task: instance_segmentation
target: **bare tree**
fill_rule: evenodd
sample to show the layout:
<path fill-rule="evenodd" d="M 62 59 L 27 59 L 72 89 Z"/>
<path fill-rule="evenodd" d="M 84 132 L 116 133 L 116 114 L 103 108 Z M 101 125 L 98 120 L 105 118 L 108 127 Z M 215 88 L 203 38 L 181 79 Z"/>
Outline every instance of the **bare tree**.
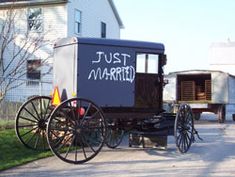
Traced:
<path fill-rule="evenodd" d="M 2 101 L 8 91 L 19 86 L 24 83 L 16 82 L 16 81 L 24 77 L 27 73 L 27 61 L 33 59 L 36 54 L 41 50 L 46 48 L 50 42 L 45 40 L 46 33 L 33 33 L 29 31 L 26 26 L 22 31 L 23 26 L 17 26 L 17 11 L 13 6 L 5 11 L 5 17 L 0 18 L 0 102 Z M 40 64 L 35 67 L 40 67 L 46 64 L 47 60 L 50 56 L 41 60 Z M 51 71 L 48 70 L 44 75 Z"/>

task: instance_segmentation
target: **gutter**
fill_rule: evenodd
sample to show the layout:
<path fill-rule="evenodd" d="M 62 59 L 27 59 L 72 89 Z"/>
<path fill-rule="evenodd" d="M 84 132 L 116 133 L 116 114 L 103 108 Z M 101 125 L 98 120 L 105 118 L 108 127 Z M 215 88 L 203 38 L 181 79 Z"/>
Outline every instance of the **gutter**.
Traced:
<path fill-rule="evenodd" d="M 20 7 L 31 6 L 44 5 L 59 4 L 63 4 L 68 2 L 68 0 L 43 0 L 23 1 L 19 1 L 15 0 L 17 1 L 7 2 L 2 2 L 0 3 L 0 7 L 1 9 L 5 8 L 9 8 L 9 7 L 13 8 L 16 7 L 16 8 Z"/>

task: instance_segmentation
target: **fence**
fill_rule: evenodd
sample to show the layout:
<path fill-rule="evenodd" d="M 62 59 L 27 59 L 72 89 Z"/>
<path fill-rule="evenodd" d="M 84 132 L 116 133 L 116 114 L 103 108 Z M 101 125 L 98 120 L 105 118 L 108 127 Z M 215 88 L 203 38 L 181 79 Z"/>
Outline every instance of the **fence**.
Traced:
<path fill-rule="evenodd" d="M 13 81 L 11 85 L 12 89 L 6 92 L 6 94 L 3 99 L 0 103 L 0 120 L 3 119 L 9 120 L 14 119 L 17 112 L 20 106 L 27 100 L 33 96 L 40 95 L 50 95 L 50 94 L 52 90 L 52 81 L 31 80 L 27 79 L 1 78 L 0 76 L 0 81 L 4 81 L 5 82 L 0 82 L 0 92 L 4 89 L 5 85 L 4 83 L 7 83 L 10 79 Z"/>

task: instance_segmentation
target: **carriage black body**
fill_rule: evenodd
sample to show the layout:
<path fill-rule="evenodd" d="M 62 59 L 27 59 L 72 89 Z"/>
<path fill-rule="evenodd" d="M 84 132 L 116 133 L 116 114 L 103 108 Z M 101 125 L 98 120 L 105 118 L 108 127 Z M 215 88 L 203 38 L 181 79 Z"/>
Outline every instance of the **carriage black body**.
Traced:
<path fill-rule="evenodd" d="M 32 119 L 36 119 L 38 129 L 29 132 L 35 132 L 34 136 L 46 136 L 49 146 L 56 156 L 65 161 L 71 163 L 83 163 L 93 158 L 100 150 L 104 144 L 112 148 L 118 147 L 125 133 L 129 133 L 130 137 L 130 146 L 132 146 L 133 136 L 146 137 L 162 137 L 166 138 L 169 135 L 175 135 L 176 139 L 176 145 L 181 152 L 187 152 L 194 138 L 194 130 L 191 108 L 187 105 L 181 105 L 177 114 L 175 113 L 168 113 L 163 110 L 163 101 L 162 97 L 164 85 L 164 75 L 163 68 L 166 63 L 166 58 L 164 45 L 160 43 L 107 39 L 85 38 L 65 38 L 57 42 L 54 47 L 54 51 L 53 84 L 62 103 L 59 105 L 53 105 L 55 95 L 48 97 L 40 97 L 30 100 L 23 105 L 19 111 L 16 118 L 17 135 L 26 146 L 36 149 L 40 146 L 45 147 L 43 140 L 33 138 L 28 143 L 24 138 L 28 133 L 21 133 L 21 129 L 26 127 L 21 125 L 21 119 L 28 122 Z M 77 156 L 81 150 L 82 157 Z M 29 104 L 32 108 L 32 114 L 30 111 Z"/>
<path fill-rule="evenodd" d="M 66 99 L 76 96 L 92 100 L 98 105 L 108 111 L 109 109 L 113 113 L 120 112 L 120 109 L 125 108 L 124 112 L 134 113 L 137 112 L 150 112 L 158 113 L 162 112 L 163 69 L 162 68 L 165 63 L 164 46 L 163 44 L 143 42 L 100 39 L 80 38 L 69 38 L 56 43 L 54 55 L 54 85 L 58 86 L 63 95 L 63 99 Z M 151 73 L 147 71 L 136 72 L 137 63 L 137 57 L 139 57 L 140 62 L 148 62 L 144 67 L 154 67 L 152 66 L 147 66 L 147 64 L 156 64 Z M 151 57 L 147 58 L 149 54 Z"/>

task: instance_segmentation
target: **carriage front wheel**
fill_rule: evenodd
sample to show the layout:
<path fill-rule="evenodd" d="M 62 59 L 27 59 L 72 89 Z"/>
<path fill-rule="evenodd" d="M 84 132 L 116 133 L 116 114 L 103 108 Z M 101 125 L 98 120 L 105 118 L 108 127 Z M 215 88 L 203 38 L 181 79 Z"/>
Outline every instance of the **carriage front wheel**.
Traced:
<path fill-rule="evenodd" d="M 91 101 L 86 99 L 77 98 L 73 98 L 63 102 L 53 111 L 48 123 L 47 130 L 47 140 L 50 148 L 57 157 L 64 161 L 68 163 L 79 164 L 86 162 L 95 157 L 101 149 L 104 143 L 106 132 L 105 120 L 103 114 L 101 110 L 96 104 Z"/>
<path fill-rule="evenodd" d="M 194 139 L 194 127 L 193 116 L 192 111 L 189 105 L 185 104 L 181 104 L 183 105 L 180 105 L 179 109 L 176 115 L 174 130 L 174 134 L 177 148 L 182 153 L 186 153 L 189 149 Z"/>
<path fill-rule="evenodd" d="M 19 140 L 27 147 L 31 149 L 38 150 L 45 150 L 49 149 L 47 142 L 46 135 L 46 125 L 51 113 L 53 109 L 51 105 L 51 98 L 46 96 L 37 96 L 30 99 L 23 104 L 20 108 L 16 116 L 16 124 L 15 128 L 16 130 L 16 134 Z"/>

